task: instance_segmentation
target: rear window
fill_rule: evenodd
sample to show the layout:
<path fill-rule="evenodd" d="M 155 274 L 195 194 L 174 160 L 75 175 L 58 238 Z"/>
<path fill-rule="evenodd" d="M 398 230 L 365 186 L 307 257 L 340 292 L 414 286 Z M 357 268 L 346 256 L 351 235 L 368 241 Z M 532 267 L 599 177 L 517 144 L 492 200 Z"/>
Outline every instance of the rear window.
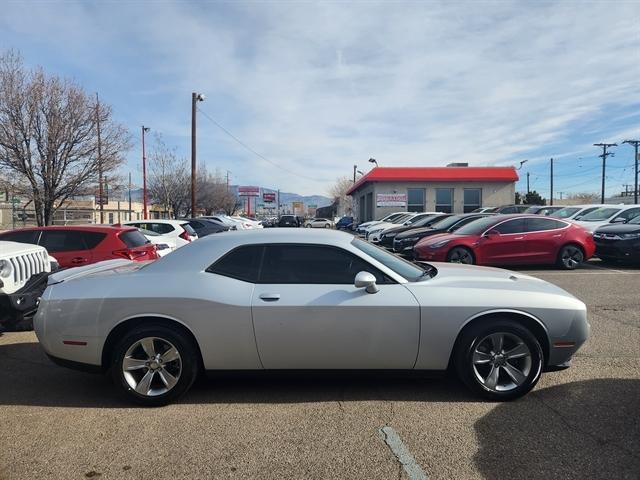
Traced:
<path fill-rule="evenodd" d="M 197 234 L 193 227 L 187 223 L 183 223 L 185 224 L 181 224 L 182 228 L 191 236 L 196 236 Z"/>
<path fill-rule="evenodd" d="M 142 246 L 150 242 L 140 231 L 136 230 L 129 231 L 125 231 L 119 235 L 120 240 L 129 248 L 134 248 Z"/>

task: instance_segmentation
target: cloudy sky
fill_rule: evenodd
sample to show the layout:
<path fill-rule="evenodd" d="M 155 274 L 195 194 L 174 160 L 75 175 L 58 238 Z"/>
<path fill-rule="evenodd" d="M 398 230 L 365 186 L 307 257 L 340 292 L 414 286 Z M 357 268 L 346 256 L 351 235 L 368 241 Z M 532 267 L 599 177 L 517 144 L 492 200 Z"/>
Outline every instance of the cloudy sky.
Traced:
<path fill-rule="evenodd" d="M 142 123 L 159 133 L 187 159 L 190 154 L 190 99 L 192 90 L 207 94 L 198 117 L 198 158 L 211 169 L 230 170 L 233 183 L 261 185 L 306 194 L 325 194 L 337 176 L 351 175 L 354 163 L 363 171 L 369 170 L 368 158 L 374 156 L 381 166 L 442 165 L 452 161 L 466 161 L 474 165 L 518 165 L 521 159 L 529 159 L 520 173 L 531 172 L 532 188 L 548 194 L 549 157 L 556 158 L 556 191 L 598 191 L 600 178 L 598 151 L 591 144 L 640 136 L 640 2 L 455 2 L 174 2 L 164 1 L 110 2 L 4 2 L 0 17 L 0 49 L 17 48 L 28 63 L 74 79 L 113 106 L 117 116 L 138 137 Z M 620 192 L 622 183 L 632 183 L 633 149 L 627 145 L 618 147 L 607 174 L 608 193 Z M 128 154 L 127 170 L 140 179 L 140 140 Z M 246 149 L 217 126 L 216 122 L 254 151 Z"/>

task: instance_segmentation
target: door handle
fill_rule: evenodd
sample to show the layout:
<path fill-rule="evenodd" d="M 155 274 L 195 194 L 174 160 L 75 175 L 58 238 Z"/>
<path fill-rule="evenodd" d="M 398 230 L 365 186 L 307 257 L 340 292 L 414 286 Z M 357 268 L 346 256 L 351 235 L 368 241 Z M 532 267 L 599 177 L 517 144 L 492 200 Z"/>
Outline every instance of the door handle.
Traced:
<path fill-rule="evenodd" d="M 562 234 L 557 234 L 553 235 L 553 238 L 558 238 L 562 236 Z"/>
<path fill-rule="evenodd" d="M 280 294 L 270 293 L 264 293 L 259 295 L 260 299 L 266 302 L 271 302 L 278 301 L 280 298 Z"/>
<path fill-rule="evenodd" d="M 71 263 L 76 264 L 84 263 L 87 262 L 87 259 L 82 257 L 76 257 L 71 260 Z"/>
<path fill-rule="evenodd" d="M 519 236 L 521 237 L 516 237 L 513 239 L 518 240 L 524 239 L 524 236 Z"/>

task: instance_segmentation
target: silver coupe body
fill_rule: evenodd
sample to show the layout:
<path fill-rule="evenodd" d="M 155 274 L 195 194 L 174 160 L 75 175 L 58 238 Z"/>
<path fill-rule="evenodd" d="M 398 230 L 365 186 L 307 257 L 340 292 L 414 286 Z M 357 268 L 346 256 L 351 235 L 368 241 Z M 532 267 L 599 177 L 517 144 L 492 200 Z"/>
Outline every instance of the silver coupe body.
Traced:
<path fill-rule="evenodd" d="M 34 321 L 35 332 L 48 355 L 63 365 L 113 372 L 115 380 L 139 402 L 165 403 L 190 385 L 193 370 L 326 370 L 337 369 L 445 371 L 455 363 L 466 384 L 494 399 L 511 398 L 532 389 L 542 370 L 565 365 L 587 338 L 589 330 L 584 303 L 553 284 L 523 274 L 500 269 L 451 264 L 416 266 L 346 233 L 327 230 L 267 229 L 263 230 L 228 232 L 203 238 L 159 260 L 145 264 L 116 260 L 59 272 L 51 276 Z"/>

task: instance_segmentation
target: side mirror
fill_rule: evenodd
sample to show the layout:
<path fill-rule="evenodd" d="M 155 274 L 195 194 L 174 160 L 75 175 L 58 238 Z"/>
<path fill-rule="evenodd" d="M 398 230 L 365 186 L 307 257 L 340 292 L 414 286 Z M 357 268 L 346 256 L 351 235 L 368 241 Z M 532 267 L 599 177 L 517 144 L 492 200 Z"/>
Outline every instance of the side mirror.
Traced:
<path fill-rule="evenodd" d="M 356 276 L 354 282 L 354 286 L 357 288 L 365 288 L 365 291 L 370 294 L 377 293 L 379 290 L 376 284 L 376 279 L 374 275 L 370 273 L 365 271 L 360 271 Z"/>
<path fill-rule="evenodd" d="M 488 238 L 501 235 L 500 234 L 498 230 L 493 229 L 488 231 L 483 235 L 483 236 Z"/>
<path fill-rule="evenodd" d="M 613 224 L 622 223 L 626 223 L 627 221 L 628 220 L 622 217 L 616 217 L 609 223 L 615 223 Z"/>

